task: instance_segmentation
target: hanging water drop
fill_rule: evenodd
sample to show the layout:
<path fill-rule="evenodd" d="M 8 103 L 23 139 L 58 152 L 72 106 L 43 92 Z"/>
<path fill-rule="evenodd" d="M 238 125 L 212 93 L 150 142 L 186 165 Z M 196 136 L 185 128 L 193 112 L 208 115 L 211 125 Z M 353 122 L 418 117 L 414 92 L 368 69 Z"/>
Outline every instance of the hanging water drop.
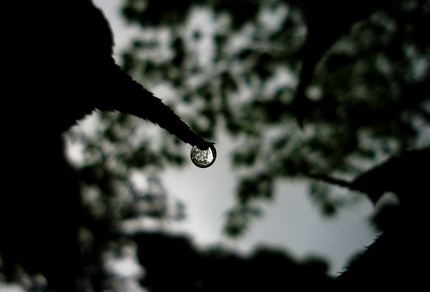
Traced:
<path fill-rule="evenodd" d="M 205 141 L 205 142 L 193 146 L 191 150 L 190 157 L 194 165 L 201 168 L 205 168 L 209 167 L 215 162 L 217 154 L 216 151 L 215 147 L 213 145 L 214 143 Z"/>

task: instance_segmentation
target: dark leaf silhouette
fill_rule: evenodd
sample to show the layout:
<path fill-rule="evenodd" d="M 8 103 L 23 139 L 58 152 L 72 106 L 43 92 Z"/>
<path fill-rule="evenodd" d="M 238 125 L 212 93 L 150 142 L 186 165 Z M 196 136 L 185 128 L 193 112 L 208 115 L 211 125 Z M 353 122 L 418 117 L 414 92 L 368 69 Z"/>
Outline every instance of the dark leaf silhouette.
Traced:
<path fill-rule="evenodd" d="M 392 157 L 382 164 L 377 166 L 355 178 L 352 182 L 348 182 L 330 177 L 325 175 L 317 174 L 311 176 L 329 183 L 349 188 L 349 189 L 365 193 L 375 205 L 385 192 L 392 192 L 397 195 L 401 205 L 406 208 L 417 209 L 416 199 L 413 194 L 422 192 L 426 187 L 426 181 L 427 173 L 423 171 L 430 162 L 430 148 L 427 148 L 405 152 L 398 157 Z"/>
<path fill-rule="evenodd" d="M 50 289 L 65 291 L 84 290 L 83 282 L 77 283 L 77 279 L 90 278 L 101 271 L 87 272 L 97 259 L 100 248 L 118 236 L 121 214 L 126 218 L 140 210 L 127 210 L 115 195 L 122 186 L 128 194 L 136 193 L 126 187 L 126 176 L 106 167 L 84 168 L 80 171 L 88 189 L 103 194 L 104 206 L 91 215 L 86 212 L 79 195 L 77 176 L 64 158 L 64 149 L 61 134 L 93 110 L 116 111 L 146 119 L 161 126 L 184 142 L 192 145 L 201 144 L 202 140 L 168 107 L 125 73 L 116 65 L 112 56 L 112 35 L 107 21 L 90 0 L 60 2 L 54 1 L 35 2 L 27 1 L 9 5 L 7 11 L 19 11 L 6 35 L 7 47 L 4 53 L 7 59 L 4 65 L 5 77 L 3 91 L 11 110 L 2 115 L 2 123 L 5 127 L 2 152 L 7 153 L 5 161 L 4 190 L 0 200 L 0 251 L 3 257 L 6 274 L 14 275 L 17 264 L 29 273 L 39 273 L 46 277 Z M 112 164 L 112 160 L 101 151 L 100 161 L 106 165 Z M 93 242 L 87 242 L 80 234 L 97 233 Z M 150 216 L 165 217 L 161 201 L 159 210 Z M 154 213 L 156 203 L 146 202 Z M 84 244 L 94 247 L 89 251 L 82 250 Z M 152 159 L 146 157 L 140 160 L 152 163 Z M 105 137 L 116 143 L 114 135 Z"/>

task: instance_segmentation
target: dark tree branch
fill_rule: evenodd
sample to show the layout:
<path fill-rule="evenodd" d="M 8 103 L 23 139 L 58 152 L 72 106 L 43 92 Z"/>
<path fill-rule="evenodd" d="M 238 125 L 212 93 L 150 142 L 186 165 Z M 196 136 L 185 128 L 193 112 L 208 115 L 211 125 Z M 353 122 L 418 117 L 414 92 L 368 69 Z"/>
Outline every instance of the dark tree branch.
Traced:
<path fill-rule="evenodd" d="M 408 151 L 403 153 L 399 156 L 392 157 L 385 162 L 360 175 L 351 182 L 341 180 L 322 174 L 310 174 L 311 177 L 333 184 L 341 186 L 367 194 L 371 201 L 375 204 L 385 192 L 393 192 L 398 196 L 402 205 L 409 206 L 416 205 L 415 198 L 409 194 L 419 193 L 426 189 L 426 185 L 428 177 L 428 173 L 424 171 L 430 164 L 430 147 L 421 149 Z"/>

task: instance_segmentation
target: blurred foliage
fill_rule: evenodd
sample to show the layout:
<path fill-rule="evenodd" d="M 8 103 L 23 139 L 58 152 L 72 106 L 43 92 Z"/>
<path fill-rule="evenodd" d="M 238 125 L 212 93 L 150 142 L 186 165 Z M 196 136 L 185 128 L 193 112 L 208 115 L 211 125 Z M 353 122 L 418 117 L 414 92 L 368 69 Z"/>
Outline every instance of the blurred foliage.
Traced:
<path fill-rule="evenodd" d="M 322 289 L 331 284 L 331 279 L 327 274 L 328 265 L 324 260 L 311 256 L 301 260 L 297 260 L 287 252 L 272 248 L 260 246 L 251 254 L 245 257 L 220 247 L 215 247 L 199 250 L 192 246 L 188 238 L 181 236 L 156 233 L 141 233 L 133 238 L 140 248 L 138 255 L 141 263 L 146 267 L 148 271 L 141 283 L 145 287 L 150 291 L 243 291 L 284 290 L 290 287 L 299 287 L 303 289 Z"/>
<path fill-rule="evenodd" d="M 236 205 L 227 212 L 226 233 L 240 236 L 252 219 L 262 215 L 261 204 L 275 197 L 274 186 L 277 181 L 288 178 L 307 178 L 310 173 L 321 173 L 350 179 L 371 168 L 389 155 L 430 143 L 421 137 L 424 128 L 428 129 L 430 121 L 429 81 L 430 43 L 427 30 L 430 24 L 430 9 L 426 1 L 410 0 L 396 0 L 356 24 L 331 47 L 319 62 L 307 93 L 309 100 L 304 128 L 298 127 L 292 102 L 305 55 L 302 50 L 308 33 L 299 1 L 215 0 L 176 1 L 125 0 L 122 9 L 124 18 L 142 29 L 122 54 L 122 67 L 150 90 L 162 93 L 162 97 L 198 134 L 216 141 L 215 132 L 220 127 L 230 134 L 237 146 L 231 158 L 238 175 Z M 160 171 L 167 165 L 182 165 L 185 160 L 181 143 L 177 139 L 148 123 L 144 125 L 134 117 L 109 113 L 99 113 L 91 117 L 89 127 L 76 129 L 68 134 L 70 148 L 84 150 L 73 161 L 79 174 L 82 193 L 82 226 L 78 235 L 82 257 L 81 291 L 124 291 L 139 290 L 128 279 L 141 277 L 144 272 L 138 269 L 132 276 L 119 275 L 114 267 L 124 259 L 139 261 L 149 272 L 140 283 L 152 291 L 161 291 L 173 282 L 164 281 L 175 274 L 183 287 L 216 287 L 222 283 L 212 277 L 230 267 L 227 277 L 245 268 L 237 285 L 252 284 L 250 262 L 257 262 L 256 267 L 275 268 L 278 261 L 305 276 L 312 279 L 308 271 L 279 252 L 259 251 L 247 261 L 224 251 L 195 252 L 186 239 L 176 240 L 153 237 L 155 247 L 167 253 L 175 247 L 179 251 L 169 256 L 179 263 L 193 261 L 198 268 L 203 260 L 208 268 L 219 265 L 219 271 L 205 270 L 207 278 L 187 278 L 188 269 L 166 270 L 167 264 L 143 252 L 154 251 L 150 240 L 140 232 L 169 220 L 181 220 L 185 215 L 184 205 L 167 195 L 160 178 Z M 335 214 L 338 208 L 355 201 L 358 197 L 344 194 L 326 184 L 310 181 L 310 194 L 324 214 Z M 18 281 L 28 283 L 27 290 L 43 291 L 46 284 L 35 275 L 32 279 L 20 272 Z M 325 263 L 317 262 L 318 273 L 325 282 Z M 177 259 L 184 253 L 191 254 L 191 258 Z M 326 16 L 335 19 L 337 12 Z M 279 270 L 267 272 L 272 276 Z"/>
<path fill-rule="evenodd" d="M 82 200 L 82 206 L 87 217 L 84 233 L 86 237 L 95 240 L 89 250 L 93 252 L 98 251 L 96 256 L 99 262 L 97 270 L 101 268 L 96 274 L 91 276 L 92 287 L 98 290 L 107 288 L 121 291 L 131 284 L 117 273 L 108 270 L 107 260 L 102 258 L 113 257 L 120 261 L 129 258 L 133 258 L 134 248 L 127 254 L 121 253 L 123 249 L 130 249 L 130 240 L 126 239 L 131 234 L 154 228 L 162 230 L 164 222 L 182 220 L 185 216 L 185 206 L 164 189 L 160 176 L 160 169 L 167 163 L 181 165 L 184 159 L 177 139 L 164 139 L 160 130 L 152 125 L 143 125 L 137 117 L 115 113 L 97 112 L 84 122 L 87 126 L 81 127 L 76 127 L 68 134 L 69 148 L 77 147 L 84 156 L 75 158 L 71 157 L 72 164 L 76 165 L 79 176 Z"/>
<path fill-rule="evenodd" d="M 217 127 L 224 127 L 237 143 L 232 160 L 241 175 L 237 187 L 237 204 L 228 214 L 226 230 L 233 235 L 240 234 L 252 218 L 259 215 L 261 202 L 273 198 L 273 184 L 281 178 L 305 177 L 310 173 L 334 174 L 347 179 L 351 179 L 391 155 L 424 143 L 420 137 L 421 130 L 429 125 L 429 71 L 430 45 L 426 29 L 430 26 L 429 7 L 425 0 L 388 1 L 386 5 L 355 25 L 330 48 L 317 65 L 313 79 L 307 91 L 309 99 L 305 126 L 301 130 L 296 124 L 292 102 L 302 62 L 307 57 L 302 50 L 306 35 L 306 24 L 301 8 L 296 1 L 277 0 L 265 1 L 248 0 L 236 1 L 211 0 L 189 1 L 164 1 L 126 0 L 123 7 L 123 15 L 129 22 L 141 26 L 141 31 L 123 54 L 123 68 L 152 87 L 166 87 L 175 99 L 167 99 L 195 131 L 211 138 Z M 356 196 L 339 194 L 325 184 L 311 181 L 310 193 L 325 214 L 335 214 L 338 208 L 356 200 Z M 336 19 L 338 11 L 329 11 L 327 18 Z M 358 2 L 353 0 L 349 11 L 341 11 L 346 14 L 352 11 Z"/>

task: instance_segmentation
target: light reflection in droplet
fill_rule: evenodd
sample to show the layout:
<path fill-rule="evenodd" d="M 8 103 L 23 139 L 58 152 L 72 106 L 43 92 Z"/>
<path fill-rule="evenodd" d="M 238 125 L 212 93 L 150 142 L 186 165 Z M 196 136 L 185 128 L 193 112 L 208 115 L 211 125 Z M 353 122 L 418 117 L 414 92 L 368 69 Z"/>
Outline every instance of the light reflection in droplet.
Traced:
<path fill-rule="evenodd" d="M 208 146 L 207 150 L 203 150 L 199 149 L 196 145 L 192 147 L 190 155 L 192 162 L 198 167 L 202 168 L 206 168 L 210 166 L 215 162 L 216 158 L 216 150 L 214 146 L 212 145 Z"/>

